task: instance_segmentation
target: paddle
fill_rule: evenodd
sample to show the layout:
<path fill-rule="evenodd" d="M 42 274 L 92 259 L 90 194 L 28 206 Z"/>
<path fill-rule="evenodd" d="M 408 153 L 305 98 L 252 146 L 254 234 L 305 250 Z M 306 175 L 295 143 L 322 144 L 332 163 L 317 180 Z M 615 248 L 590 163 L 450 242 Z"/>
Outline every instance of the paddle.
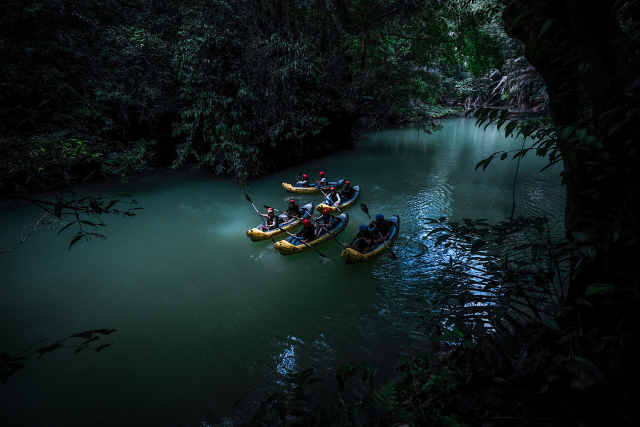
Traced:
<path fill-rule="evenodd" d="M 389 255 L 392 260 L 396 260 L 397 258 L 396 254 L 391 250 L 389 246 L 388 246 L 381 233 L 378 229 L 374 221 L 374 227 L 379 234 L 381 238 L 383 238 L 383 242 L 384 244 L 387 248 L 389 252 Z M 370 220 L 372 220 L 371 216 L 369 214 L 367 206 L 364 203 L 360 205 L 360 206 L 363 211 L 368 216 Z"/>
<path fill-rule="evenodd" d="M 321 256 L 326 258 L 326 255 L 325 255 L 318 250 L 314 247 L 307 243 L 303 241 L 302 242 L 302 243 L 319 253 Z M 286 233 L 293 237 L 298 237 L 293 234 L 285 230 L 282 230 Z"/>
<path fill-rule="evenodd" d="M 246 199 L 250 202 L 256 211 L 262 221 L 262 217 L 263 218 L 259 213 L 259 212 L 255 206 L 251 199 L 248 195 L 248 193 L 245 193 L 245 195 Z M 272 235 L 270 231 L 269 234 L 274 244 L 276 243 L 275 240 Z M 265 221 L 264 220 L 263 224 L 266 224 L 266 218 Z"/>
<path fill-rule="evenodd" d="M 322 188 L 319 188 L 319 189 L 325 197 L 325 199 L 328 197 L 324 191 L 322 191 Z M 330 206 L 338 210 L 338 212 L 342 213 L 342 211 L 336 206 Z"/>

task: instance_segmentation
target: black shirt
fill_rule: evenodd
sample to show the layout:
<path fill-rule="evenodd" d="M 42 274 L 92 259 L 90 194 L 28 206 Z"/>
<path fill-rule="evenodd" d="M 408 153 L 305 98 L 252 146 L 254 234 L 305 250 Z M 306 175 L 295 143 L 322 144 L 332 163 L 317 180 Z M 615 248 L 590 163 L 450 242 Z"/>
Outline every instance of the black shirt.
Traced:
<path fill-rule="evenodd" d="M 285 212 L 291 216 L 299 215 L 297 216 L 303 215 L 302 209 L 298 206 L 294 206 L 292 209 L 291 207 L 286 210 L 287 211 Z"/>
<path fill-rule="evenodd" d="M 364 230 L 366 231 L 359 231 L 356 236 L 356 238 L 361 238 L 372 239 L 373 235 L 372 234 L 369 230 Z"/>
<path fill-rule="evenodd" d="M 390 226 L 387 220 L 382 219 L 380 220 L 375 220 L 374 223 L 378 231 L 384 236 L 389 232 L 390 232 Z"/>
<path fill-rule="evenodd" d="M 305 226 L 295 235 L 298 237 L 302 237 L 304 241 L 305 240 L 313 240 L 315 237 L 315 228 L 311 225 L 307 227 Z"/>
<path fill-rule="evenodd" d="M 340 193 L 340 195 L 347 199 L 347 200 L 352 198 L 355 192 L 354 188 L 352 187 L 348 187 L 350 188 L 344 188 Z"/>

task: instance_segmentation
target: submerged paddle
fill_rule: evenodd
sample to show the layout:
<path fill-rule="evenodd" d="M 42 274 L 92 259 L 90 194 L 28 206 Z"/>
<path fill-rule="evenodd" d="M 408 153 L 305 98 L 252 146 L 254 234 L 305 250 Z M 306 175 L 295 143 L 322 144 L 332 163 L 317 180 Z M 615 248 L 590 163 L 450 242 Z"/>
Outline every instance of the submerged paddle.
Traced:
<path fill-rule="evenodd" d="M 326 255 L 325 255 L 318 250 L 314 247 L 307 243 L 303 241 L 302 242 L 302 243 L 319 253 L 321 256 L 326 258 Z M 285 230 L 282 230 L 286 233 L 293 237 L 298 237 L 293 234 Z"/>
<path fill-rule="evenodd" d="M 248 195 L 248 193 L 244 193 L 246 198 L 252 205 L 261 219 L 261 221 L 263 217 L 259 214 L 259 212 L 255 206 L 251 199 Z M 269 232 L 270 237 L 274 244 L 276 243 L 271 232 Z M 266 218 L 265 221 L 264 220 L 263 224 L 266 224 Z"/>
<path fill-rule="evenodd" d="M 397 258 L 396 254 L 395 254 L 387 244 L 383 237 L 381 233 L 378 229 L 374 221 L 374 227 L 378 232 L 380 236 L 383 240 L 384 245 L 388 248 L 389 255 L 392 260 L 396 260 Z M 360 206 L 363 211 L 368 216 L 370 220 L 372 220 L 371 216 L 369 214 L 367 206 L 364 203 L 360 205 Z"/>

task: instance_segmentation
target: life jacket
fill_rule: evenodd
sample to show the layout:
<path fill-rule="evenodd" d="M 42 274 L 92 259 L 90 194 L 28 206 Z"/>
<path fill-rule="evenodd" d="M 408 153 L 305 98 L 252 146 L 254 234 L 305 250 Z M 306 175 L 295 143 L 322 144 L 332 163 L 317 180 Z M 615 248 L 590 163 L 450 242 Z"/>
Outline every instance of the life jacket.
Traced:
<path fill-rule="evenodd" d="M 340 195 L 346 199 L 347 200 L 352 198 L 355 192 L 354 188 L 352 187 L 347 187 L 349 188 L 344 188 L 341 192 L 340 190 Z"/>
<path fill-rule="evenodd" d="M 289 207 L 286 212 L 286 213 L 291 214 L 303 215 L 302 209 L 297 205 L 296 204 L 293 208 Z"/>
<path fill-rule="evenodd" d="M 383 236 L 388 232 L 390 232 L 390 226 L 387 220 L 382 219 L 380 220 L 375 220 L 375 225 L 378 230 Z"/>
<path fill-rule="evenodd" d="M 308 180 L 304 180 L 302 181 L 297 181 L 297 185 L 304 187 L 309 187 L 309 183 Z"/>
<path fill-rule="evenodd" d="M 336 193 L 335 195 L 330 193 L 327 197 L 328 204 L 332 205 L 333 206 L 339 199 L 339 197 Z"/>
<path fill-rule="evenodd" d="M 303 226 L 302 230 L 295 235 L 299 237 L 300 237 L 304 240 L 312 240 L 315 236 L 315 231 L 314 227 L 310 225 L 311 226 L 305 227 L 307 226 Z"/>
<path fill-rule="evenodd" d="M 274 217 L 273 218 L 267 217 L 266 220 L 267 225 L 270 226 L 275 225 L 275 227 L 278 227 L 279 223 L 279 217 L 274 215 Z"/>
<path fill-rule="evenodd" d="M 330 229 L 333 224 L 335 219 L 333 216 L 329 215 L 328 214 L 328 219 L 327 217 L 326 221 L 323 215 L 319 221 L 320 221 L 324 227 L 330 230 Z"/>

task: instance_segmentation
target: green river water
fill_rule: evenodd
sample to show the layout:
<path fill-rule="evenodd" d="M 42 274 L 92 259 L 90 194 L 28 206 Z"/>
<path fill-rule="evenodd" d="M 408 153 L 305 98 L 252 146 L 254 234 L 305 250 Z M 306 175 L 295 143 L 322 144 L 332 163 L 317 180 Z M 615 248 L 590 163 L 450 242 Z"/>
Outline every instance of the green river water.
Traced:
<path fill-rule="evenodd" d="M 243 234 L 258 223 L 258 217 L 237 183 L 228 182 L 199 172 L 160 170 L 143 174 L 126 184 L 101 182 L 81 189 L 88 194 L 127 191 L 144 207 L 135 218 L 106 218 L 105 240 L 80 241 L 69 252 L 68 245 L 73 232 L 40 231 L 10 253 L 0 255 L 0 353 L 15 354 L 47 337 L 41 347 L 84 330 L 107 328 L 118 330 L 95 344 L 114 343 L 99 353 L 84 351 L 72 356 L 73 349 L 62 349 L 25 361 L 25 367 L 0 386 L 0 426 L 202 426 L 228 424 L 255 409 L 255 402 L 280 387 L 285 374 L 314 367 L 331 379 L 332 368 L 358 359 L 386 369 L 389 376 L 400 352 L 415 354 L 420 347 L 420 336 L 411 328 L 422 308 L 414 300 L 427 294 L 447 253 L 425 237 L 430 227 L 421 218 L 430 217 L 502 219 L 510 214 L 515 161 L 493 162 L 485 172 L 473 171 L 477 162 L 497 150 L 519 148 L 519 143 L 490 128 L 485 132 L 475 127 L 473 119 L 446 119 L 442 130 L 428 137 L 414 127 L 370 133 L 357 142 L 354 150 L 336 153 L 249 183 L 249 195 L 260 209 L 264 203 L 284 210 L 291 196 L 280 185 L 293 180 L 300 170 L 314 177 L 322 169 L 331 180 L 345 178 L 363 187 L 360 203 L 367 203 L 371 214 L 400 215 L 402 231 L 396 245 L 397 261 L 385 256 L 370 264 L 345 265 L 335 241 L 318 247 L 329 258 L 323 259 L 314 252 L 285 257 L 274 251 L 272 241 L 253 243 Z M 559 166 L 540 173 L 545 161 L 528 154 L 522 162 L 516 184 L 517 214 L 546 215 L 555 221 L 561 219 L 564 193 L 559 181 Z M 39 217 L 35 207 L 0 210 L 0 248 L 5 249 L 17 241 L 23 226 Z M 356 205 L 349 210 L 350 223 L 338 240 L 348 241 L 368 219 Z M 321 196 L 293 196 L 301 204 L 321 201 Z"/>

